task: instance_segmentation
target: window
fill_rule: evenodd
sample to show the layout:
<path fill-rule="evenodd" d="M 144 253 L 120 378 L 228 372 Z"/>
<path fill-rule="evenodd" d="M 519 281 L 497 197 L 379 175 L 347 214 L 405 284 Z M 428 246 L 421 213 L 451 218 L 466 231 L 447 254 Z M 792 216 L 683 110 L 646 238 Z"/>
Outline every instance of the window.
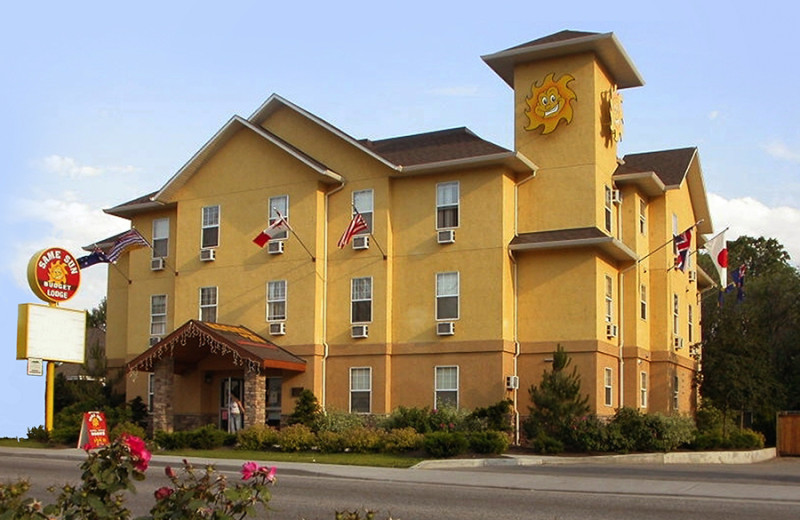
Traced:
<path fill-rule="evenodd" d="M 371 413 L 371 367 L 355 367 L 350 369 L 350 413 Z"/>
<path fill-rule="evenodd" d="M 220 207 L 218 206 L 208 206 L 202 208 L 202 226 L 201 247 L 203 248 L 218 247 L 219 241 Z"/>
<path fill-rule="evenodd" d="M 372 189 L 353 192 L 353 202 L 354 210 L 353 214 L 357 211 L 362 216 L 368 227 L 368 229 L 358 234 L 368 234 L 373 232 L 373 214 L 374 210 L 373 193 Z"/>
<path fill-rule="evenodd" d="M 155 383 L 155 373 L 149 373 L 148 376 L 148 409 L 152 414 L 154 407 Z"/>
<path fill-rule="evenodd" d="M 610 276 L 606 275 L 605 278 L 605 319 L 607 323 L 611 323 L 613 320 L 613 281 Z"/>
<path fill-rule="evenodd" d="M 644 199 L 639 199 L 639 230 L 641 235 L 646 235 L 647 223 L 646 218 L 647 204 Z"/>
<path fill-rule="evenodd" d="M 678 228 L 679 230 L 678 215 L 673 213 L 672 216 L 672 220 L 673 236 L 677 236 L 679 233 Z"/>
<path fill-rule="evenodd" d="M 271 322 L 274 321 L 281 321 L 286 319 L 286 301 L 287 297 L 286 290 L 286 280 L 280 280 L 278 281 L 272 281 L 268 282 L 267 293 L 267 320 Z"/>
<path fill-rule="evenodd" d="M 640 372 L 640 406 L 643 408 L 647 408 L 647 396 L 648 374 L 645 372 Z"/>
<path fill-rule="evenodd" d="M 163 258 L 168 256 L 169 228 L 169 218 L 160 218 L 153 221 L 152 246 L 152 258 Z"/>
<path fill-rule="evenodd" d="M 150 321 L 150 336 L 161 337 L 166 334 L 167 302 L 167 295 L 152 295 L 151 298 Z"/>
<path fill-rule="evenodd" d="M 640 287 L 640 317 L 643 321 L 647 319 L 647 287 L 643 283 Z"/>
<path fill-rule="evenodd" d="M 675 336 L 679 335 L 680 325 L 679 320 L 679 299 L 677 294 L 673 294 L 673 333 Z"/>
<path fill-rule="evenodd" d="M 688 333 L 687 338 L 690 344 L 692 343 L 694 334 L 693 328 L 693 308 L 690 304 L 688 307 Z"/>
<path fill-rule="evenodd" d="M 604 212 L 605 218 L 605 227 L 606 231 L 611 232 L 612 230 L 613 213 L 612 190 L 609 186 L 605 186 Z"/>
<path fill-rule="evenodd" d="M 269 224 L 271 224 L 278 220 L 278 212 L 283 216 L 288 224 L 289 218 L 289 206 L 288 195 L 279 195 L 281 196 L 269 197 Z M 285 231 L 280 233 L 276 233 L 271 239 L 286 239 L 289 233 Z"/>
<path fill-rule="evenodd" d="M 456 182 L 437 183 L 437 229 L 441 229 L 454 228 L 459 226 L 459 213 L 460 183 Z"/>
<path fill-rule="evenodd" d="M 673 377 L 673 410 L 679 410 L 679 378 L 677 375 Z"/>
<path fill-rule="evenodd" d="M 447 320 L 458 319 L 459 315 L 459 272 L 447 272 L 445 273 L 437 273 L 436 278 L 436 320 Z"/>
<path fill-rule="evenodd" d="M 365 277 L 363 278 L 353 278 L 351 285 L 351 323 L 364 323 L 372 321 L 372 277 Z"/>
<path fill-rule="evenodd" d="M 201 321 L 213 323 L 217 321 L 217 287 L 204 287 L 200 289 L 200 319 Z"/>
<path fill-rule="evenodd" d="M 604 402 L 605 406 L 613 406 L 613 372 L 612 368 L 604 368 Z"/>
<path fill-rule="evenodd" d="M 447 407 L 458 408 L 458 387 L 459 381 L 458 366 L 437 366 L 435 369 L 435 401 L 434 405 L 435 409 L 441 409 Z"/>

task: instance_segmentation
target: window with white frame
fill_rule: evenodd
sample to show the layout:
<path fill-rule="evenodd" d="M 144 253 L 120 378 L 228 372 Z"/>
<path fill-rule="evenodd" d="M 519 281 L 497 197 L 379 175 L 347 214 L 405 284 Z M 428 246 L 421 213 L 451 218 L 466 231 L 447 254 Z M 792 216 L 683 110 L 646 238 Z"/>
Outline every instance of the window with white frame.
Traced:
<path fill-rule="evenodd" d="M 692 305 L 688 305 L 688 333 L 687 338 L 690 344 L 693 342 L 694 331 L 693 320 L 693 309 Z"/>
<path fill-rule="evenodd" d="M 647 319 L 647 286 L 643 284 L 640 287 L 640 317 L 643 321 Z"/>
<path fill-rule="evenodd" d="M 435 369 L 435 400 L 434 405 L 435 409 L 440 409 L 448 407 L 457 409 L 459 400 L 458 392 L 459 384 L 459 366 L 437 366 Z"/>
<path fill-rule="evenodd" d="M 607 323 L 613 322 L 613 280 L 610 276 L 606 275 L 605 278 L 605 319 Z"/>
<path fill-rule="evenodd" d="M 155 382 L 155 373 L 148 373 L 148 396 L 147 394 L 148 411 L 152 414 L 154 407 Z"/>
<path fill-rule="evenodd" d="M 679 384 L 679 378 L 676 374 L 673 378 L 673 410 L 679 410 L 679 397 L 680 393 Z"/>
<path fill-rule="evenodd" d="M 269 205 L 268 209 L 269 213 L 269 224 L 271 225 L 279 219 L 278 213 L 283 216 L 288 224 L 289 218 L 289 199 L 288 195 L 281 195 L 277 196 L 269 197 Z M 274 239 L 286 239 L 288 235 L 287 231 L 277 233 L 270 238 Z"/>
<path fill-rule="evenodd" d="M 604 402 L 605 406 L 613 406 L 613 372 L 612 368 L 606 367 L 604 370 Z"/>
<path fill-rule="evenodd" d="M 372 277 L 363 277 L 361 278 L 353 278 L 351 282 L 351 323 L 367 323 L 372 321 Z"/>
<path fill-rule="evenodd" d="M 436 273 L 436 320 L 453 320 L 459 318 L 459 272 Z"/>
<path fill-rule="evenodd" d="M 374 193 L 372 189 L 353 192 L 353 204 L 354 210 L 353 215 L 356 211 L 360 213 L 367 225 L 367 229 L 359 233 L 360 235 L 373 233 L 374 198 Z"/>
<path fill-rule="evenodd" d="M 201 321 L 213 323 L 217 322 L 217 287 L 202 287 L 200 290 L 200 300 L 199 304 L 200 310 L 199 314 Z"/>
<path fill-rule="evenodd" d="M 610 186 L 605 186 L 604 191 L 605 191 L 604 204 L 605 227 L 606 231 L 610 232 L 612 231 L 613 217 L 613 211 L 612 190 Z"/>
<path fill-rule="evenodd" d="M 673 236 L 677 236 L 679 233 L 679 225 L 678 218 L 677 214 L 673 213 L 672 216 L 672 220 Z"/>
<path fill-rule="evenodd" d="M 267 285 L 267 320 L 269 322 L 286 320 L 287 285 L 286 280 L 279 280 L 275 281 L 269 281 Z"/>
<path fill-rule="evenodd" d="M 207 248 L 216 247 L 219 245 L 220 215 L 220 206 L 216 205 L 214 206 L 207 206 L 202 208 L 201 248 Z"/>
<path fill-rule="evenodd" d="M 350 413 L 362 413 L 366 414 L 371 413 L 371 385 L 372 381 L 371 372 L 371 367 L 352 367 L 350 370 Z"/>
<path fill-rule="evenodd" d="M 159 218 L 153 220 L 152 231 L 152 258 L 163 258 L 168 256 L 169 242 L 169 218 Z"/>
<path fill-rule="evenodd" d="M 647 408 L 648 404 L 648 376 L 647 372 L 640 372 L 640 406 L 643 408 Z"/>
<path fill-rule="evenodd" d="M 449 229 L 459 227 L 459 214 L 460 184 L 458 181 L 437 184 L 437 229 Z"/>
<path fill-rule="evenodd" d="M 167 320 L 167 295 L 151 295 L 150 310 L 150 337 L 162 337 L 166 334 Z"/>
<path fill-rule="evenodd" d="M 679 335 L 680 328 L 679 313 L 679 298 L 677 294 L 673 294 L 673 333 L 675 336 Z"/>
<path fill-rule="evenodd" d="M 647 225 L 647 204 L 644 198 L 639 200 L 639 230 L 641 235 L 646 235 Z"/>

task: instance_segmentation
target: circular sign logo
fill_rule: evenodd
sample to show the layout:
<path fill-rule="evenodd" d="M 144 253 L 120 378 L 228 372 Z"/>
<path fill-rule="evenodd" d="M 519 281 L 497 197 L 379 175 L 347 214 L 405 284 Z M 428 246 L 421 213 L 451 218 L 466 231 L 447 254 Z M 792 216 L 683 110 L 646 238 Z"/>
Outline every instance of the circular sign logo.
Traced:
<path fill-rule="evenodd" d="M 56 303 L 66 301 L 74 296 L 80 284 L 80 268 L 75 258 L 67 251 L 61 248 L 47 248 L 35 254 L 31 259 L 28 265 L 28 282 L 35 295 L 44 301 Z"/>

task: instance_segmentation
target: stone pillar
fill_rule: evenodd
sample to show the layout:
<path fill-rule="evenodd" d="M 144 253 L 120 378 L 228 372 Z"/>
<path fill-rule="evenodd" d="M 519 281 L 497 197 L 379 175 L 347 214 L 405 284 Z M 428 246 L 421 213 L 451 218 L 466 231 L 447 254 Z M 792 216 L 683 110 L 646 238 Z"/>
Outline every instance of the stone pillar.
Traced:
<path fill-rule="evenodd" d="M 266 423 L 266 375 L 245 369 L 244 388 L 244 402 L 245 408 L 244 423 L 244 427 L 258 424 L 262 425 Z"/>
<path fill-rule="evenodd" d="M 174 389 L 174 359 L 172 357 L 159 359 L 154 366 L 154 388 L 153 411 L 153 428 L 154 432 L 159 431 L 172 432 L 174 427 L 173 422 L 173 406 L 172 408 Z"/>

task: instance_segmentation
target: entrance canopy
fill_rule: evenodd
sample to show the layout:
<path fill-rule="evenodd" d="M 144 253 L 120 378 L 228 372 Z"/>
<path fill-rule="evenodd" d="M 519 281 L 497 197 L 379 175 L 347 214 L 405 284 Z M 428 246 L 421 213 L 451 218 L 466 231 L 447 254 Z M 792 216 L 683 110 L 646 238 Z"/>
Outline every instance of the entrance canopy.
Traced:
<path fill-rule="evenodd" d="M 181 374 L 192 368 L 201 360 L 210 355 L 231 356 L 234 365 L 246 367 L 255 373 L 267 368 L 272 368 L 298 372 L 305 372 L 307 362 L 242 326 L 204 322 L 196 320 L 190 320 L 128 363 L 127 368 L 128 373 L 139 371 L 152 372 L 155 364 L 160 358 L 169 357 L 174 358 L 174 373 Z"/>

